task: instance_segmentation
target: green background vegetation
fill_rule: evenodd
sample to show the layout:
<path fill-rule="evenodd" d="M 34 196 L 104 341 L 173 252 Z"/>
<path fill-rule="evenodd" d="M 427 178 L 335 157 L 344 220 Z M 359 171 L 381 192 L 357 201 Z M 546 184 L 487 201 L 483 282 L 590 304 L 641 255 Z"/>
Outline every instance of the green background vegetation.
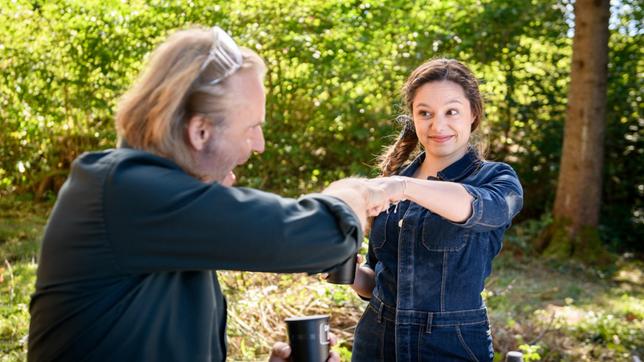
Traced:
<path fill-rule="evenodd" d="M 239 170 L 240 184 L 293 196 L 320 189 L 335 179 L 355 174 L 374 176 L 374 158 L 399 130 L 394 118 L 401 112 L 399 90 L 407 74 L 426 59 L 441 56 L 457 58 L 469 64 L 480 79 L 487 102 L 483 132 L 489 144 L 488 158 L 510 163 L 519 173 L 526 193 L 525 207 L 510 234 L 486 291 L 499 353 L 521 346 L 547 360 L 619 360 L 635 349 L 643 353 L 641 264 L 628 255 L 641 255 L 644 232 L 644 129 L 642 96 L 644 65 L 640 2 L 625 0 L 613 3 L 611 23 L 601 237 L 608 250 L 625 255 L 606 270 L 575 263 L 562 265 L 536 257 L 531 242 L 549 222 L 560 160 L 571 52 L 571 2 L 566 0 L 513 0 L 377 1 L 341 0 L 160 1 L 0 0 L 0 119 L 4 127 L 0 135 L 0 339 L 0 360 L 24 359 L 29 295 L 33 290 L 39 238 L 56 192 L 66 177 L 71 161 L 83 151 L 114 147 L 113 119 L 116 102 L 136 77 L 150 51 L 175 29 L 198 25 L 218 25 L 230 31 L 239 43 L 255 50 L 267 61 L 267 150 Z M 343 339 L 343 356 L 349 355 L 352 329 L 364 305 L 347 288 L 328 285 L 307 277 L 222 272 L 231 302 L 231 358 L 250 361 L 266 354 L 271 343 L 283 337 L 282 317 L 299 313 L 331 313 L 333 328 Z"/>

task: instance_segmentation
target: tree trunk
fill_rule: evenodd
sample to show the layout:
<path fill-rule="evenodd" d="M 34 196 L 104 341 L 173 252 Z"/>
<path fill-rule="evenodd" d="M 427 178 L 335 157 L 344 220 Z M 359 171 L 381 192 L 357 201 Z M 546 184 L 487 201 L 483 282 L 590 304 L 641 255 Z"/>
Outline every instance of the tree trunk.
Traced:
<path fill-rule="evenodd" d="M 567 250 L 567 254 L 576 254 L 580 251 L 599 241 L 596 231 L 599 219 L 601 200 L 607 81 L 609 0 L 577 0 L 575 4 L 575 31 L 574 35 L 570 86 L 568 94 L 568 103 L 564 135 L 564 141 L 556 196 L 553 213 L 554 221 L 553 226 L 560 228 L 551 233 L 549 249 Z"/>

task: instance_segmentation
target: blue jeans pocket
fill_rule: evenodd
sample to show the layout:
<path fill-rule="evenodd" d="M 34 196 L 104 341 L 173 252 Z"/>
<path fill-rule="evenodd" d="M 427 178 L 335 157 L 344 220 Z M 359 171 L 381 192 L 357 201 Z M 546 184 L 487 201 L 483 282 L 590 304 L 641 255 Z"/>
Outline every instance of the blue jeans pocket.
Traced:
<path fill-rule="evenodd" d="M 466 349 L 474 361 L 485 362 L 492 361 L 494 355 L 492 343 L 492 339 L 488 323 L 482 323 L 484 324 L 470 325 L 466 325 L 456 326 L 456 330 L 464 349 Z"/>
<path fill-rule="evenodd" d="M 487 321 L 470 325 L 462 325 L 440 326 L 432 327 L 431 333 L 424 333 L 420 339 L 419 348 L 419 361 L 434 361 L 438 362 L 457 361 L 491 362 L 494 356 L 492 344 L 492 340 Z"/>

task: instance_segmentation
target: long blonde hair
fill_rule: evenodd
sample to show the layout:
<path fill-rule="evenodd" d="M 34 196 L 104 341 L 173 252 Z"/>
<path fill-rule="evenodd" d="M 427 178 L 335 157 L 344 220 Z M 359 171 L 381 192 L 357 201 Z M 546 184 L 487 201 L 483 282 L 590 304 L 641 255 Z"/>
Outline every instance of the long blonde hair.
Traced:
<path fill-rule="evenodd" d="M 144 150 L 171 159 L 189 173 L 194 174 L 196 169 L 186 140 L 185 125 L 194 114 L 202 114 L 215 124 L 225 121 L 226 112 L 231 101 L 228 97 L 230 86 L 228 81 L 233 75 L 214 85 L 208 83 L 213 79 L 218 79 L 221 75 L 222 70 L 213 60 L 203 68 L 215 39 L 214 33 L 210 29 L 200 28 L 193 28 L 175 32 L 152 53 L 150 60 L 138 79 L 119 102 L 116 117 L 116 129 L 118 137 L 118 146 L 128 145 L 133 148 Z M 242 54 L 242 66 L 238 72 L 255 71 L 261 78 L 266 73 L 266 67 L 262 59 L 250 49 L 240 47 Z"/>
<path fill-rule="evenodd" d="M 402 94 L 406 113 L 397 118 L 399 122 L 403 124 L 403 129 L 394 143 L 386 148 L 384 152 L 379 156 L 379 167 L 383 176 L 388 176 L 397 173 L 418 147 L 419 141 L 414 128 L 412 116 L 413 112 L 413 101 L 417 91 L 422 85 L 436 81 L 451 81 L 461 86 L 470 103 L 471 110 L 474 120 L 471 127 L 471 131 L 476 130 L 484 118 L 484 106 L 482 97 L 479 90 L 479 84 L 476 78 L 469 68 L 459 61 L 452 59 L 439 58 L 430 60 L 417 67 L 409 76 L 402 88 Z M 478 143 L 475 138 L 471 142 L 478 148 L 479 154 L 483 155 L 483 145 Z"/>

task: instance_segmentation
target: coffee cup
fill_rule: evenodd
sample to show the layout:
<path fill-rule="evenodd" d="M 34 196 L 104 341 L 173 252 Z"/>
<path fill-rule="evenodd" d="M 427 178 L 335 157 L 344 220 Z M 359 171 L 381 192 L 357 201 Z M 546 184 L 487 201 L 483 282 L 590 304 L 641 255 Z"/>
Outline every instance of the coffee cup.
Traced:
<path fill-rule="evenodd" d="M 325 362 L 329 356 L 329 315 L 313 315 L 315 316 L 292 317 L 285 320 L 287 327 L 289 342 L 291 349 L 291 361 L 296 362 Z"/>
<path fill-rule="evenodd" d="M 352 255 L 351 257 L 336 266 L 329 271 L 326 281 L 336 284 L 353 284 L 357 265 L 356 255 Z"/>
<path fill-rule="evenodd" d="M 523 362 L 523 355 L 521 352 L 517 351 L 511 351 L 507 353 L 505 361 L 508 362 Z"/>

